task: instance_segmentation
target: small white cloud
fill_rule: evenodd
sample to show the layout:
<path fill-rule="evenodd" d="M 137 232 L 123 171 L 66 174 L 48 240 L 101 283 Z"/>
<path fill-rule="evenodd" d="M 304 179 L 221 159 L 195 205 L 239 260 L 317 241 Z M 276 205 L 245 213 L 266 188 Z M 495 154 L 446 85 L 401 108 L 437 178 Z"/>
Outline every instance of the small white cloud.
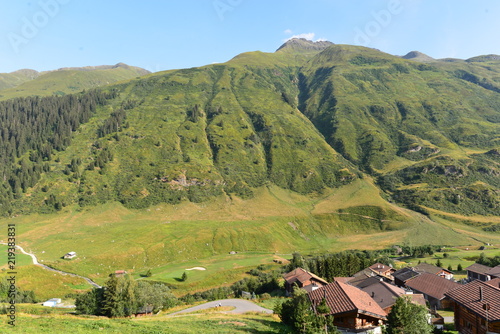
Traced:
<path fill-rule="evenodd" d="M 313 40 L 315 36 L 315 33 L 301 33 L 303 34 L 294 35 L 287 39 L 288 40 L 295 38 L 303 38 L 309 40 Z"/>
<path fill-rule="evenodd" d="M 284 31 L 284 35 L 285 34 L 289 35 L 293 33 L 291 29 L 287 29 Z"/>

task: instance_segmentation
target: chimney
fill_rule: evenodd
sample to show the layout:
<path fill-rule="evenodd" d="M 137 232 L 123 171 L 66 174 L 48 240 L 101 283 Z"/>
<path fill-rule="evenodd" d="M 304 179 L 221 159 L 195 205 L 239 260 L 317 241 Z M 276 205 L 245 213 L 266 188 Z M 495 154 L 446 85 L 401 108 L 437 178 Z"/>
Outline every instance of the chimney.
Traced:
<path fill-rule="evenodd" d="M 483 292 L 482 287 L 479 287 L 479 297 L 480 299 L 478 300 L 483 301 Z"/>
<path fill-rule="evenodd" d="M 373 298 L 375 295 L 374 291 L 371 292 L 371 297 Z"/>

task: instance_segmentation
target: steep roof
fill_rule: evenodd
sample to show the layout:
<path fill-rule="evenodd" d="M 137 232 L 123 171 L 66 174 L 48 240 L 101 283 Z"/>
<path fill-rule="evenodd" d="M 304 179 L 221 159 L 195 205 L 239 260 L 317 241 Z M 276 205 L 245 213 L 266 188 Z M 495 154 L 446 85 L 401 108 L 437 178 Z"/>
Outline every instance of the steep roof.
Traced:
<path fill-rule="evenodd" d="M 475 263 L 466 268 L 466 270 L 481 274 L 486 275 L 487 275 L 487 272 L 492 268 L 481 264 Z"/>
<path fill-rule="evenodd" d="M 500 277 L 500 265 L 497 266 L 492 268 L 487 272 L 488 275 L 496 277 Z"/>
<path fill-rule="evenodd" d="M 392 276 L 396 279 L 400 280 L 403 282 L 405 282 L 410 279 L 419 275 L 420 273 L 417 272 L 408 267 L 406 267 L 401 269 L 400 269 L 393 273 Z"/>
<path fill-rule="evenodd" d="M 284 279 L 289 283 L 292 284 L 297 281 L 301 283 L 305 282 L 310 279 L 313 278 L 318 281 L 326 285 L 329 283 L 325 280 L 312 273 L 305 270 L 301 268 L 297 268 L 292 271 L 288 273 L 283 275 Z"/>
<path fill-rule="evenodd" d="M 500 278 L 496 278 L 491 280 L 490 280 L 486 282 L 484 282 L 494 287 L 499 288 L 500 288 Z"/>
<path fill-rule="evenodd" d="M 440 300 L 444 298 L 444 294 L 449 291 L 457 288 L 461 286 L 457 283 L 453 282 L 444 278 L 433 274 L 427 273 L 421 273 L 420 275 L 410 280 L 405 283 L 407 287 L 434 298 Z"/>
<path fill-rule="evenodd" d="M 361 288 L 362 291 L 367 292 L 369 296 L 375 300 L 380 307 L 384 309 L 391 306 L 395 304 L 397 298 L 400 296 L 405 294 L 405 290 L 395 286 L 382 281 L 379 281 L 375 283 L 365 287 Z"/>
<path fill-rule="evenodd" d="M 355 277 L 348 282 L 347 283 L 360 289 L 371 285 L 381 281 L 381 278 L 378 276 L 368 277 L 358 276 L 360 277 Z"/>
<path fill-rule="evenodd" d="M 418 272 L 425 272 L 430 273 L 436 275 L 443 270 L 451 273 L 450 271 L 440 267 L 430 264 L 425 263 L 421 263 L 414 267 L 414 270 Z"/>
<path fill-rule="evenodd" d="M 479 280 L 476 280 L 472 282 L 446 293 L 446 295 L 457 303 L 485 319 L 487 316 L 489 321 L 500 321 L 500 289 Z M 484 307 L 485 304 L 489 304 L 489 309 L 487 313 Z M 482 301 L 480 297 L 482 289 Z"/>
<path fill-rule="evenodd" d="M 377 274 L 384 275 L 382 274 L 388 271 L 393 271 L 395 270 L 391 267 L 381 263 L 376 263 L 369 267 L 368 268 Z"/>
<path fill-rule="evenodd" d="M 308 297 L 313 304 L 319 304 L 325 296 L 327 305 L 330 309 L 330 315 L 336 315 L 351 312 L 355 312 L 365 314 L 380 319 L 386 319 L 386 313 L 367 293 L 349 285 L 339 282 L 334 282 L 308 293 Z"/>

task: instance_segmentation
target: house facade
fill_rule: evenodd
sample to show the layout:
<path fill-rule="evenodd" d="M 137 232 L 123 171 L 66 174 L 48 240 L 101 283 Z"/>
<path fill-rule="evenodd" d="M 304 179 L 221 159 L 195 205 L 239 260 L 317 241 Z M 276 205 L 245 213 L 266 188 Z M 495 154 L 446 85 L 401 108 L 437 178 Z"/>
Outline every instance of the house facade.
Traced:
<path fill-rule="evenodd" d="M 406 287 L 417 293 L 422 293 L 432 309 L 441 309 L 449 307 L 449 301 L 445 297 L 445 293 L 461 286 L 459 284 L 436 275 L 425 272 L 409 280 L 405 283 Z"/>
<path fill-rule="evenodd" d="M 308 292 L 328 284 L 327 281 L 312 273 L 301 268 L 297 268 L 292 271 L 288 273 L 283 275 L 283 277 L 285 280 L 285 288 L 287 293 L 289 294 L 293 292 L 293 286 L 295 285 L 299 288 L 307 289 Z"/>
<path fill-rule="evenodd" d="M 446 296 L 452 301 L 452 305 L 454 310 L 455 326 L 459 333 L 466 334 L 489 334 L 500 333 L 500 288 L 494 286 L 480 280 L 476 280 L 446 293 Z"/>
<path fill-rule="evenodd" d="M 367 293 L 355 287 L 336 281 L 308 293 L 309 300 L 313 306 L 319 305 L 324 297 L 330 310 L 329 315 L 334 316 L 334 325 L 338 327 L 344 333 L 381 333 L 381 326 L 386 322 L 386 313 Z"/>
<path fill-rule="evenodd" d="M 475 280 L 486 281 L 490 280 L 492 278 L 491 277 L 488 272 L 492 269 L 491 267 L 483 265 L 476 263 L 475 263 L 470 266 L 466 268 L 467 272 L 467 277 L 470 282 Z"/>

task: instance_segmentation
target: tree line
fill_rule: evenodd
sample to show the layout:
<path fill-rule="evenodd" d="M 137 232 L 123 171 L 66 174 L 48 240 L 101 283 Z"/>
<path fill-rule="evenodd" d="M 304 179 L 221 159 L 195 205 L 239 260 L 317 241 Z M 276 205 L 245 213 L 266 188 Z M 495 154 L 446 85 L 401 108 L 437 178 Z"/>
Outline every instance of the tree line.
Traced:
<path fill-rule="evenodd" d="M 60 97 L 32 97 L 18 98 L 0 102 L 0 177 L 3 181 L 0 187 L 0 214 L 6 215 L 12 213 L 11 200 L 18 198 L 38 181 L 42 173 L 50 170 L 48 163 L 51 159 L 54 151 L 63 151 L 70 143 L 72 134 L 82 124 L 87 122 L 99 106 L 105 105 L 108 100 L 115 98 L 119 93 L 115 90 L 108 92 L 94 90 L 77 94 Z"/>

